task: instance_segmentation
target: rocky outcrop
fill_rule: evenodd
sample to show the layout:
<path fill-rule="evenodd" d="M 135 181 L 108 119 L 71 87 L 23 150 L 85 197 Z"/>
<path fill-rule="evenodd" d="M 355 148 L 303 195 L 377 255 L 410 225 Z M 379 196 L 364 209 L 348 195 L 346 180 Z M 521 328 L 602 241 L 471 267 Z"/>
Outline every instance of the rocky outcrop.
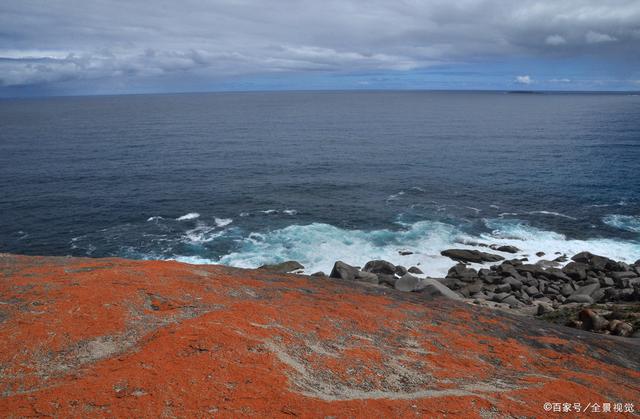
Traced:
<path fill-rule="evenodd" d="M 468 263 L 498 262 L 505 259 L 502 256 L 476 250 L 458 249 L 449 249 L 441 252 L 441 256 L 442 255 L 459 262 Z"/>
<path fill-rule="evenodd" d="M 289 273 L 298 271 L 302 271 L 305 267 L 297 261 L 286 261 L 281 263 L 275 264 L 262 265 L 257 269 L 261 269 L 276 273 Z"/>
<path fill-rule="evenodd" d="M 422 292 L 400 292 L 390 288 L 341 279 L 311 277 L 206 265 L 189 265 L 173 262 L 108 259 L 42 258 L 1 255 L 0 264 L 0 417 L 355 417 L 547 417 L 543 404 L 550 400 L 583 404 L 595 401 L 635 401 L 640 383 L 639 340 L 594 334 L 445 298 L 430 298 L 438 284 L 428 280 Z M 629 333 L 628 319 L 596 312 L 609 322 L 604 329 L 621 336 Z M 503 277 L 498 268 L 478 273 L 484 278 Z M 339 266 L 337 270 L 356 277 L 356 267 Z"/>

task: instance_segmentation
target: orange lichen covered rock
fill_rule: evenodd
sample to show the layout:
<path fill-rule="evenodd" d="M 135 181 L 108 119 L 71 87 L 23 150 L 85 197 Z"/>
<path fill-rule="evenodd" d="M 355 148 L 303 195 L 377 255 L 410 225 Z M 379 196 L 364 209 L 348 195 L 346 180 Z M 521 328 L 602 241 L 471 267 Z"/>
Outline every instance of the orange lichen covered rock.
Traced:
<path fill-rule="evenodd" d="M 580 403 L 582 407 L 596 403 L 633 403 L 638 408 L 640 389 L 640 346 L 637 340 L 591 334 L 444 299 L 430 300 L 421 295 L 338 280 L 172 262 L 36 257 L 0 255 L 0 416 L 115 417 L 292 417 L 543 417 L 568 415 L 545 410 L 544 403 Z M 602 416 L 589 410 L 581 414 L 574 412 L 568 417 Z"/>

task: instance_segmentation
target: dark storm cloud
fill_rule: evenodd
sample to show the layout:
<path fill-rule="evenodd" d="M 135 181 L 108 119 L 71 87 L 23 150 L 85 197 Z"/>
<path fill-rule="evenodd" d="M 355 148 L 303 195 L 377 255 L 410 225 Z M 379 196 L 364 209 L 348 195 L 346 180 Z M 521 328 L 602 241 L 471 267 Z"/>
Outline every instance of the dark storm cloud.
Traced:
<path fill-rule="evenodd" d="M 566 58 L 588 56 L 626 66 L 637 64 L 640 41 L 640 0 L 554 0 L 530 1 L 478 0 L 448 1 L 404 0 L 342 1 L 284 0 L 267 2 L 255 0 L 220 0 L 146 1 L 4 0 L 0 6 L 0 86 L 16 86 L 73 80 L 126 79 L 182 74 L 186 77 L 217 78 L 247 74 L 271 74 L 281 72 L 345 72 L 419 69 L 439 64 L 470 63 L 512 56 Z"/>

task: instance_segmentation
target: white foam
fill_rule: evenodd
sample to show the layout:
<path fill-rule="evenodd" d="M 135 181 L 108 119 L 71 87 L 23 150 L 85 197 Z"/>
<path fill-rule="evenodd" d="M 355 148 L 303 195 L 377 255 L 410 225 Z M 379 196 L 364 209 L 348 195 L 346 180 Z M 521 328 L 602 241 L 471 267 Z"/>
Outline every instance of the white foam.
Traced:
<path fill-rule="evenodd" d="M 176 218 L 177 221 L 181 221 L 190 220 L 196 219 L 200 217 L 200 214 L 195 212 L 192 212 Z"/>
<path fill-rule="evenodd" d="M 278 211 L 274 209 L 270 209 L 266 210 L 262 210 L 258 212 L 260 212 L 267 215 L 276 214 Z"/>
<path fill-rule="evenodd" d="M 560 233 L 538 229 L 527 224 L 516 220 L 502 220 L 494 219 L 484 221 L 488 228 L 493 229 L 491 233 L 483 234 L 479 236 L 484 240 L 492 241 L 496 243 L 512 245 L 522 250 L 515 256 L 526 255 L 532 263 L 540 259 L 551 259 L 555 257 L 555 252 L 572 256 L 584 250 L 596 254 L 627 262 L 633 262 L 640 257 L 640 242 L 597 238 L 583 240 L 575 239 L 569 239 Z M 546 256 L 536 258 L 535 253 L 540 251 L 545 252 Z"/>
<path fill-rule="evenodd" d="M 284 228 L 262 233 L 251 233 L 238 241 L 238 250 L 218 258 L 189 257 L 177 256 L 176 259 L 192 263 L 220 263 L 237 267 L 254 268 L 263 264 L 281 262 L 285 260 L 297 260 L 305 266 L 305 273 L 312 273 L 319 270 L 329 273 L 335 261 L 340 260 L 359 267 L 370 260 L 382 259 L 408 267 L 417 266 L 429 276 L 442 277 L 456 262 L 440 255 L 441 251 L 448 248 L 479 249 L 511 258 L 527 256 L 532 264 L 541 259 L 554 259 L 557 253 L 571 256 L 582 251 L 588 251 L 622 261 L 633 262 L 640 257 L 640 243 L 635 241 L 623 241 L 607 239 L 590 239 L 584 240 L 568 239 L 562 234 L 538 229 L 516 220 L 491 219 L 484 222 L 492 231 L 478 236 L 466 234 L 461 229 L 449 224 L 431 221 L 422 221 L 411 224 L 402 224 L 403 228 L 399 230 L 346 230 L 328 224 L 316 223 L 305 225 L 292 225 Z M 226 230 L 213 231 L 214 227 L 200 226 L 188 231 L 185 239 L 196 244 L 213 240 L 225 234 Z M 504 253 L 479 247 L 476 243 L 512 245 L 522 250 L 516 254 Z M 413 251 L 412 255 L 400 256 L 399 250 Z M 544 251 L 547 256 L 537 257 L 534 253 Z"/>
<path fill-rule="evenodd" d="M 548 215 L 560 217 L 569 219 L 573 220 L 577 220 L 575 218 L 561 213 L 550 211 L 532 211 L 527 213 L 531 215 L 537 214 Z"/>
<path fill-rule="evenodd" d="M 296 215 L 298 211 L 294 209 L 287 209 L 283 211 L 284 214 L 291 215 Z"/>
<path fill-rule="evenodd" d="M 159 216 L 152 216 L 147 219 L 147 222 L 155 221 L 163 219 L 163 217 Z"/>
<path fill-rule="evenodd" d="M 232 223 L 233 221 L 233 219 L 229 218 L 219 218 L 215 217 L 214 220 L 217 227 L 224 227 Z"/>
<path fill-rule="evenodd" d="M 640 233 L 640 216 L 636 216 L 613 214 L 603 217 L 602 221 L 606 224 L 610 226 L 618 229 L 635 233 Z"/>
<path fill-rule="evenodd" d="M 250 213 L 248 212 L 242 212 L 238 215 L 241 217 L 246 217 L 250 215 Z"/>

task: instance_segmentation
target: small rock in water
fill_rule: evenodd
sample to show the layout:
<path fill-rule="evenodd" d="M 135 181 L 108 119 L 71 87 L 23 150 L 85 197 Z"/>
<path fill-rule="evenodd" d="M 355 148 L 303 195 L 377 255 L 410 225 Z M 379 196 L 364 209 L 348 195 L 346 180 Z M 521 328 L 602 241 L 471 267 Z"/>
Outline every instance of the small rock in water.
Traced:
<path fill-rule="evenodd" d="M 503 246 L 499 246 L 494 248 L 492 247 L 495 250 L 508 253 L 516 253 L 521 250 L 517 248 L 517 247 L 509 245 L 505 245 Z"/>
<path fill-rule="evenodd" d="M 537 252 L 536 255 L 536 256 L 540 257 L 545 256 L 545 252 L 539 251 L 541 252 Z"/>
<path fill-rule="evenodd" d="M 423 274 L 423 270 L 422 272 L 418 267 L 414 266 L 413 266 L 408 269 L 409 274 L 410 273 L 415 274 Z"/>
<path fill-rule="evenodd" d="M 496 262 L 504 260 L 504 257 L 497 255 L 476 250 L 456 249 L 449 249 L 441 252 L 441 255 L 448 257 L 456 261 L 468 263 Z"/>
<path fill-rule="evenodd" d="M 404 256 L 414 254 L 414 252 L 407 250 L 400 250 L 398 253 L 402 256 Z"/>

